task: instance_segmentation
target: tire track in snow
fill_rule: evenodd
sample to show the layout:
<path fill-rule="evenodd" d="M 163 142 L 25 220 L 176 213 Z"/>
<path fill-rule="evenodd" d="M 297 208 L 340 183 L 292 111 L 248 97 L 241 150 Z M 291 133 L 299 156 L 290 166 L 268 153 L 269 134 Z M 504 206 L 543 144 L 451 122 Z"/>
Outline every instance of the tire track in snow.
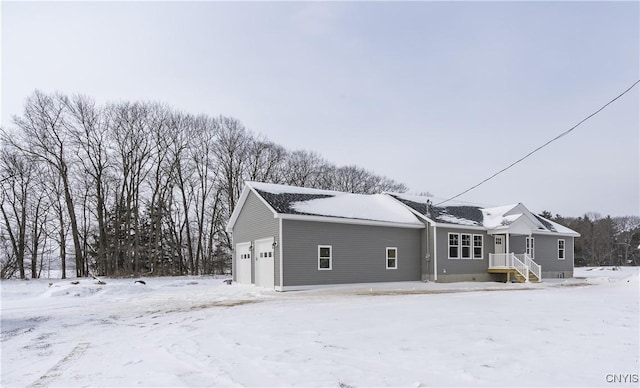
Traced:
<path fill-rule="evenodd" d="M 53 381 L 61 375 L 64 370 L 68 368 L 71 364 L 83 356 L 87 349 L 90 347 L 90 343 L 79 343 L 70 353 L 51 368 L 35 382 L 29 386 L 30 388 L 43 387 L 47 386 Z"/>

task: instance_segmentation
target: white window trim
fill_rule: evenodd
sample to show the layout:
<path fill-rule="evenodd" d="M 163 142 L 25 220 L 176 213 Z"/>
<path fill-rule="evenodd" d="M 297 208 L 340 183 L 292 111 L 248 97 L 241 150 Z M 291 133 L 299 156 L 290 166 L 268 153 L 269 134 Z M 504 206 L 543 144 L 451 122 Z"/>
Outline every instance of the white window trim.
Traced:
<path fill-rule="evenodd" d="M 526 237 L 525 244 L 525 253 L 527 253 L 531 259 L 535 259 L 535 238 L 533 237 Z"/>
<path fill-rule="evenodd" d="M 558 247 L 557 251 L 558 255 L 558 260 L 565 260 L 566 258 L 566 243 L 564 239 L 558 239 L 557 247 Z M 560 242 L 562 242 L 562 248 L 560 248 Z M 562 251 L 562 257 L 560 257 L 560 251 Z"/>
<path fill-rule="evenodd" d="M 397 269 L 398 267 L 398 251 L 397 247 L 386 247 L 385 253 L 386 251 L 385 263 L 386 269 Z M 395 265 L 394 267 L 390 267 L 388 266 L 389 258 L 389 250 L 394 250 L 395 252 Z"/>
<path fill-rule="evenodd" d="M 461 251 L 460 246 L 461 248 L 460 234 L 458 233 L 448 233 L 447 238 L 448 239 L 447 243 L 447 253 L 448 259 L 459 259 L 460 257 Z M 453 235 L 457 236 L 457 245 L 451 245 L 451 236 Z M 457 256 L 451 256 L 451 247 L 457 247 Z"/>
<path fill-rule="evenodd" d="M 459 239 L 459 257 L 464 260 L 469 260 L 473 259 L 473 235 L 468 233 L 461 233 Z M 469 245 L 466 246 L 470 249 L 468 251 L 470 256 L 466 257 L 463 254 L 463 249 L 465 245 L 463 245 L 463 236 L 469 236 Z"/>
<path fill-rule="evenodd" d="M 325 271 L 332 270 L 332 246 L 330 245 L 318 245 L 318 260 L 317 262 L 318 270 Z M 321 249 L 324 248 L 329 248 L 329 258 L 328 256 L 329 262 L 329 268 L 321 268 L 320 263 L 321 255 L 320 257 Z M 327 259 L 327 257 L 322 257 L 323 259 Z"/>
<path fill-rule="evenodd" d="M 483 260 L 484 258 L 484 236 L 480 234 L 474 234 L 472 238 L 472 258 L 475 260 Z M 480 243 L 481 241 L 480 248 L 480 257 L 476 257 L 475 254 L 475 237 L 480 237 Z"/>

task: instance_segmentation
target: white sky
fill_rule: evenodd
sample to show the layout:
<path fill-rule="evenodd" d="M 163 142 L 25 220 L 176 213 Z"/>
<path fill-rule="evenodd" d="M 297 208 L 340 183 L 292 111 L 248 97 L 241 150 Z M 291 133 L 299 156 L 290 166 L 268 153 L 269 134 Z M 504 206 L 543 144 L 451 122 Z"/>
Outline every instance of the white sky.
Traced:
<path fill-rule="evenodd" d="M 21 112 L 24 99 L 36 88 L 46 92 L 83 93 L 101 102 L 113 100 L 150 100 L 164 102 L 188 112 L 235 116 L 249 129 L 291 149 L 314 150 L 337 165 L 356 164 L 407 184 L 412 192 L 428 191 L 439 197 L 450 197 L 475 184 L 580 121 L 640 78 L 640 6 L 638 2 L 471 2 L 257 3 L 181 2 L 29 3 L 2 1 L 2 126 L 11 126 L 11 116 Z M 545 210 L 575 217 L 589 211 L 615 215 L 640 214 L 639 92 L 639 87 L 571 133 L 519 165 L 459 199 L 489 205 L 523 202 L 533 212 Z"/>

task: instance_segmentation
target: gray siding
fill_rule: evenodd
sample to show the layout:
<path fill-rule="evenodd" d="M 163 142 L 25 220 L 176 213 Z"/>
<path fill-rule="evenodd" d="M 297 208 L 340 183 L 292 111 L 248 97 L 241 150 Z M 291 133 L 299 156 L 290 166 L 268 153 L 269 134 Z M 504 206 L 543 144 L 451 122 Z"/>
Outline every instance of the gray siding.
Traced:
<path fill-rule="evenodd" d="M 574 238 L 565 236 L 543 235 L 533 234 L 534 242 L 534 261 L 541 265 L 543 278 L 573 277 L 574 254 Z M 509 240 L 510 244 L 509 250 L 517 254 L 525 253 L 526 247 L 526 236 L 518 235 L 512 235 Z M 558 260 L 558 240 L 565 240 L 565 260 Z"/>
<path fill-rule="evenodd" d="M 543 277 L 549 277 L 553 278 L 560 277 L 573 277 L 574 257 L 574 237 L 542 235 L 532 235 L 535 239 L 535 256 L 534 260 L 542 267 L 542 273 Z M 558 240 L 565 240 L 565 260 L 558 260 Z"/>
<path fill-rule="evenodd" d="M 271 237 L 275 237 L 275 241 L 279 241 L 279 220 L 274 218 L 272 211 L 252 192 L 250 192 L 238 217 L 234 226 L 232 234 L 233 244 L 234 250 L 236 244 L 244 242 L 253 242 L 260 239 Z M 280 285 L 280 273 L 279 269 L 280 263 L 279 250 L 276 246 L 274 253 L 274 277 L 276 286 Z M 252 258 L 252 283 L 255 283 L 255 258 Z M 233 278 L 236 281 L 235 267 L 236 261 L 235 250 L 232 264 Z"/>
<path fill-rule="evenodd" d="M 486 231 L 476 230 L 471 230 L 437 227 L 437 262 L 438 282 L 461 281 L 484 280 L 494 280 L 498 278 L 487 272 L 488 268 L 488 255 L 494 248 L 493 238 L 487 235 Z M 449 233 L 479 235 L 483 235 L 483 259 L 449 259 L 449 252 L 448 239 Z"/>
<path fill-rule="evenodd" d="M 519 235 L 509 235 L 509 251 L 517 254 L 521 254 L 525 253 L 526 249 L 526 238 L 529 236 Z M 537 244 L 538 242 L 534 235 L 534 249 L 537 248 Z"/>
<path fill-rule="evenodd" d="M 414 229 L 291 220 L 283 221 L 283 287 L 314 285 L 402 281 L 415 281 L 421 279 L 421 245 L 422 229 Z M 332 245 L 332 270 L 318 270 L 318 245 Z M 397 269 L 386 269 L 386 247 L 397 247 L 398 262 Z"/>

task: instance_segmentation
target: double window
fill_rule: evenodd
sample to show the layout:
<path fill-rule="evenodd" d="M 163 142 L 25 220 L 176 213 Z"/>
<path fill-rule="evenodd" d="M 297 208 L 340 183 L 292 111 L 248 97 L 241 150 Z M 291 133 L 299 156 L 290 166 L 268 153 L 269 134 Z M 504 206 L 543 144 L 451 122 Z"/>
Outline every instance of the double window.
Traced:
<path fill-rule="evenodd" d="M 560 260 L 564 260 L 565 258 L 565 240 L 563 239 L 559 239 L 558 242 L 558 259 Z"/>
<path fill-rule="evenodd" d="M 483 235 L 475 235 L 463 233 L 448 233 L 448 249 L 449 259 L 483 259 Z"/>
<path fill-rule="evenodd" d="M 318 270 L 332 270 L 332 246 L 326 245 L 318 245 Z"/>
<path fill-rule="evenodd" d="M 387 247 L 386 250 L 386 269 L 397 269 L 397 248 L 395 247 Z"/>

